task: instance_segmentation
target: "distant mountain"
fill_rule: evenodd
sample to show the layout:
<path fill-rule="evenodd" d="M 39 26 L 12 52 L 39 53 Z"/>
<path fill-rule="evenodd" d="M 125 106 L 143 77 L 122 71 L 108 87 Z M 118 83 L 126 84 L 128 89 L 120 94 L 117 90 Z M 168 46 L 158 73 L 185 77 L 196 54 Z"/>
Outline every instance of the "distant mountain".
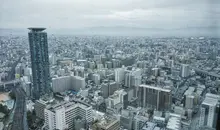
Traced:
<path fill-rule="evenodd" d="M 173 29 L 151 28 L 133 27 L 116 26 L 110 27 L 102 26 L 98 26 L 98 27 L 78 28 L 73 29 L 75 28 L 58 29 L 48 28 L 47 30 L 48 34 L 54 34 L 73 35 L 107 35 L 134 36 L 148 36 L 159 37 L 164 36 L 162 37 L 169 36 L 203 36 L 220 37 L 220 27 L 192 27 Z M 0 35 L 11 35 L 9 34 L 16 35 L 27 35 L 28 31 L 28 29 L 1 29 L 0 27 Z"/>

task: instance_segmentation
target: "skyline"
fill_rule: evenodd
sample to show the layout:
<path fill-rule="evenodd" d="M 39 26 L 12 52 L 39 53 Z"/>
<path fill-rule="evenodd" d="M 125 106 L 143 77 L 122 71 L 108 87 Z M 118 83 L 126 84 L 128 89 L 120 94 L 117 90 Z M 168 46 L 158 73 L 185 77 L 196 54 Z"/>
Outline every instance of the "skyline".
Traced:
<path fill-rule="evenodd" d="M 93 3 L 89 0 L 45 0 L 47 1 L 39 0 L 38 1 L 32 0 L 20 0 L 16 1 L 8 0 L 1 0 L 0 11 L 0 28 L 24 28 L 33 26 L 34 27 L 42 27 L 59 29 L 62 28 L 87 28 L 100 26 L 109 27 L 121 26 L 128 27 L 154 28 L 173 29 L 193 27 L 213 27 L 220 28 L 220 20 L 218 19 L 220 16 L 220 9 L 218 8 L 220 5 L 220 1 L 216 0 L 212 0 L 211 2 L 207 0 L 197 0 L 193 1 L 187 0 L 181 1 L 171 0 L 167 1 L 163 0 L 159 0 L 156 4 L 153 0 L 138 0 L 134 1 L 130 0 L 120 0 L 120 2 L 113 0 L 106 0 L 105 2 L 98 0 L 93 0 Z"/>

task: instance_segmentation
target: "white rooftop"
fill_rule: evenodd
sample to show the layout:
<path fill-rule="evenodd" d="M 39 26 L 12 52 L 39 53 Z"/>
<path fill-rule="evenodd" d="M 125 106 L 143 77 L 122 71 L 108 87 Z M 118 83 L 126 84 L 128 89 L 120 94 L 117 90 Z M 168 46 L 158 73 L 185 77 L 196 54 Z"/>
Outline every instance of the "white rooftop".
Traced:
<path fill-rule="evenodd" d="M 181 118 L 177 117 L 173 117 L 175 116 L 171 117 L 170 117 L 168 121 L 167 126 L 166 128 L 172 130 L 179 130 L 181 126 Z"/>
<path fill-rule="evenodd" d="M 142 84 L 142 85 L 139 86 L 142 87 L 149 88 L 153 89 L 167 92 L 171 92 L 171 90 L 158 87 L 154 86 L 146 85 Z"/>

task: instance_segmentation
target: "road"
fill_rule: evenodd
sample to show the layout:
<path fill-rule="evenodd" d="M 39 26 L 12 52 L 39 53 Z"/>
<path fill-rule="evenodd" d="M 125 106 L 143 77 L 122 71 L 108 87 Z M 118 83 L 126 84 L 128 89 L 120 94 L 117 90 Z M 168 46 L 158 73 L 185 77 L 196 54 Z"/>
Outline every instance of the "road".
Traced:
<path fill-rule="evenodd" d="M 189 67 L 197 72 L 203 73 L 210 76 L 215 77 L 220 79 L 220 75 L 212 72 L 209 70 L 203 70 L 199 68 L 193 67 L 189 65 Z M 168 61 L 168 59 L 163 57 L 158 57 L 163 60 Z M 175 64 L 177 64 L 181 65 L 182 64 L 176 61 Z M 213 67 L 213 69 L 214 69 L 214 68 Z"/>
<path fill-rule="evenodd" d="M 200 110 L 199 111 L 194 115 L 193 116 L 191 124 L 191 130 L 199 130 L 199 124 L 200 114 Z M 200 108 L 199 106 L 199 110 Z"/>
<path fill-rule="evenodd" d="M 16 79 L 12 80 L 3 82 L 0 83 L 0 85 L 3 85 L 6 84 L 4 85 L 11 84 L 22 82 L 20 80 Z"/>
<path fill-rule="evenodd" d="M 28 130 L 27 120 L 26 113 L 26 109 L 25 94 L 22 88 L 19 87 L 14 90 L 16 94 L 16 106 L 14 115 L 12 125 L 12 130 Z"/>

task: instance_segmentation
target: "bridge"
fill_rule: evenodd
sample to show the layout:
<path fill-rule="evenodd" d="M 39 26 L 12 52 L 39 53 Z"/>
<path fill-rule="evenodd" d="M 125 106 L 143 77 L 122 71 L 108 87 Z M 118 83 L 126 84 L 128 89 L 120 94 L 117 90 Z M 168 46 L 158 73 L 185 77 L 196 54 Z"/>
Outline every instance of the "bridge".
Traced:
<path fill-rule="evenodd" d="M 199 75 L 206 77 L 206 76 L 210 76 L 211 79 L 216 79 L 214 80 L 219 79 L 220 79 L 220 75 L 215 73 L 204 70 L 198 68 L 192 67 L 191 67 L 194 71 L 195 69 L 195 72 Z"/>
<path fill-rule="evenodd" d="M 194 67 L 193 67 L 189 65 L 189 67 L 195 71 L 196 73 L 197 74 L 204 77 L 209 76 L 210 76 L 211 79 L 216 80 L 216 79 L 220 79 L 220 75 L 212 72 L 209 72 L 209 71 Z M 166 61 L 169 59 L 163 57 L 159 57 L 159 59 Z M 179 65 L 182 63 L 176 62 L 175 63 Z M 172 68 L 169 67 L 165 67 L 170 69 Z"/>

